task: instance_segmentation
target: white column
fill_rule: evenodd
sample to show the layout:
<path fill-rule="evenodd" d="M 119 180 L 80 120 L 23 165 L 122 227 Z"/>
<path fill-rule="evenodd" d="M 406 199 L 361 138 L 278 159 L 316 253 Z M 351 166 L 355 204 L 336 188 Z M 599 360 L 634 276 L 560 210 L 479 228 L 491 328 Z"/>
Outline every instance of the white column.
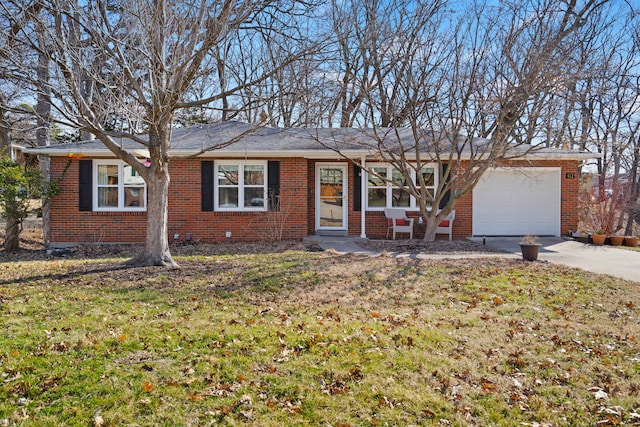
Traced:
<path fill-rule="evenodd" d="M 365 157 L 362 157 L 361 160 L 361 233 L 360 238 L 366 238 L 366 212 L 367 188 L 366 173 L 364 169 L 365 167 Z"/>

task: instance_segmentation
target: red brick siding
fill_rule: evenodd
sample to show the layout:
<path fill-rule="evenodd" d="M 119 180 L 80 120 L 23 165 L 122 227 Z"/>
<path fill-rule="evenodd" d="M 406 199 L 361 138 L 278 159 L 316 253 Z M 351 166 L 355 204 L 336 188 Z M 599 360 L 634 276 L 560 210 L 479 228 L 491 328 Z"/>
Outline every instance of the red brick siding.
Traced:
<path fill-rule="evenodd" d="M 170 168 L 171 180 L 169 203 L 169 237 L 179 233 L 182 240 L 188 232 L 194 240 L 211 241 L 226 241 L 225 232 L 232 232 L 231 241 L 250 241 L 266 238 L 274 224 L 274 212 L 202 212 L 201 207 L 201 189 L 200 160 L 172 160 Z M 53 179 L 59 178 L 67 163 L 70 162 L 60 193 L 53 200 L 51 206 L 51 237 L 53 243 L 122 243 L 144 242 L 146 230 L 146 213 L 114 213 L 80 212 L 78 208 L 78 160 L 56 157 L 51 158 L 51 175 Z M 299 158 L 287 159 L 271 159 L 280 161 L 280 193 L 281 215 L 287 217 L 282 238 L 296 239 L 315 234 L 315 175 L 316 161 Z M 577 229 L 578 161 L 546 161 L 526 162 L 510 162 L 504 166 L 543 167 L 561 167 L 561 231 L 564 235 L 570 229 Z M 453 236 L 461 239 L 472 234 L 472 192 L 457 200 Z M 354 236 L 359 236 L 361 232 L 361 211 L 354 211 L 353 188 L 355 178 L 353 164 L 341 162 L 348 165 L 348 234 Z M 366 235 L 371 238 L 381 238 L 386 235 L 387 223 L 382 212 L 367 212 Z M 576 178 L 566 178 L 567 173 L 574 173 Z M 414 236 L 418 235 L 421 229 L 416 225 Z M 409 216 L 417 216 L 417 212 L 408 212 Z"/>
<path fill-rule="evenodd" d="M 307 235 L 305 185 L 307 181 L 306 160 L 301 158 L 280 159 L 280 212 L 201 212 L 201 189 L 200 160 L 173 160 L 171 164 L 171 190 L 169 200 L 169 237 L 179 233 L 182 239 L 189 232 L 195 240 L 213 241 L 230 240 L 251 241 L 269 238 L 284 221 L 282 237 L 286 239 L 302 238 Z M 226 232 L 231 232 L 231 239 L 226 238 Z"/>
<path fill-rule="evenodd" d="M 51 231 L 51 241 L 55 243 L 111 243 L 115 242 L 130 243 L 143 241 L 146 233 L 146 213 L 137 213 L 80 212 L 78 206 L 78 160 L 56 157 L 52 157 L 51 162 L 51 176 L 54 180 L 60 178 L 68 161 L 70 163 L 59 192 L 52 201 L 50 217 Z"/>
<path fill-rule="evenodd" d="M 561 234 L 567 234 L 569 229 L 576 230 L 578 219 L 578 190 L 579 182 L 578 175 L 579 161 L 551 160 L 543 161 L 517 161 L 505 163 L 506 167 L 561 167 L 561 222 L 560 226 Z M 473 195 L 470 191 L 455 203 L 456 217 L 454 222 L 453 233 L 453 238 L 464 238 L 472 235 Z M 367 212 L 366 235 L 370 238 L 385 238 L 387 231 L 387 222 L 382 212 Z M 360 235 L 360 212 L 350 212 L 350 224 L 349 235 Z M 414 228 L 414 237 L 419 236 L 423 229 L 416 224 Z M 408 216 L 418 217 L 418 212 L 407 212 Z M 568 173 L 572 173 L 576 178 L 566 178 Z"/>
<path fill-rule="evenodd" d="M 250 241 L 267 238 L 278 222 L 275 217 L 286 218 L 286 224 L 283 228 L 283 238 L 288 239 L 302 238 L 308 234 L 307 221 L 308 208 L 306 203 L 307 161 L 301 158 L 280 159 L 280 212 L 202 212 L 201 207 L 201 177 L 200 160 L 172 160 L 170 165 L 169 224 L 168 229 L 170 238 L 179 233 L 181 241 L 189 232 L 193 240 L 212 241 L 227 240 L 225 232 L 231 232 L 231 241 Z M 61 191 L 53 200 L 51 206 L 51 236 L 53 243 L 125 243 L 144 242 L 146 231 L 146 213 L 94 212 L 79 212 L 78 207 L 78 160 L 73 159 L 67 171 Z M 53 179 L 60 176 L 68 159 L 53 157 L 51 163 L 51 175 Z"/>

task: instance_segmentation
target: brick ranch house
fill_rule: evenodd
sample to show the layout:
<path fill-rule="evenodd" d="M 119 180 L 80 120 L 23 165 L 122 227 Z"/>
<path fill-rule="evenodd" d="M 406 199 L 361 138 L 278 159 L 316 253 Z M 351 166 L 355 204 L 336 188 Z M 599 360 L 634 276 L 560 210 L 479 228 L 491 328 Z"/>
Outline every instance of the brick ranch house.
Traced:
<path fill-rule="evenodd" d="M 300 239 L 308 235 L 333 234 L 383 239 L 388 231 L 383 211 L 385 207 L 403 207 L 409 216 L 418 216 L 418 210 L 413 199 L 399 189 L 367 175 L 360 167 L 317 142 L 318 137 L 341 148 L 343 154 L 387 176 L 393 175 L 390 165 L 376 161 L 373 152 L 355 143 L 364 133 L 357 129 L 293 129 L 255 128 L 236 121 L 174 130 L 170 165 L 169 240 L 218 241 L 253 241 L 272 237 L 275 228 L 282 224 L 282 239 Z M 50 213 L 50 247 L 60 247 L 79 244 L 108 243 L 139 243 L 145 241 L 146 203 L 146 186 L 132 168 L 116 158 L 98 140 L 25 149 L 26 153 L 50 156 L 51 178 L 61 180 L 61 191 L 52 199 Z M 486 173 L 473 191 L 457 202 L 453 233 L 454 239 L 475 235 L 562 235 L 577 227 L 578 168 L 581 161 L 592 157 L 589 153 L 561 150 L 541 150 Z M 436 187 L 440 178 L 437 164 L 423 168 L 431 177 L 429 184 Z M 138 150 L 141 159 L 145 158 L 145 148 L 128 140 L 122 140 L 123 146 Z M 422 236 L 424 226 L 415 221 L 414 238 Z M 212 147 L 229 141 L 234 143 L 208 152 Z"/>

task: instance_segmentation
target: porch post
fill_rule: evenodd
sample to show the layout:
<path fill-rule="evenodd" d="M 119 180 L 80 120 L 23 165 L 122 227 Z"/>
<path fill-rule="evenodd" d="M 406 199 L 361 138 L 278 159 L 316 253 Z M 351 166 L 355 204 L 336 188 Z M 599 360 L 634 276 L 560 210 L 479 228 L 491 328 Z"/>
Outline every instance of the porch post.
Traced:
<path fill-rule="evenodd" d="M 367 186 L 366 173 L 364 169 L 365 167 L 365 157 L 361 157 L 361 192 L 360 190 L 361 195 L 361 233 L 360 238 L 366 238 L 366 208 L 365 210 L 366 205 L 367 195 Z"/>

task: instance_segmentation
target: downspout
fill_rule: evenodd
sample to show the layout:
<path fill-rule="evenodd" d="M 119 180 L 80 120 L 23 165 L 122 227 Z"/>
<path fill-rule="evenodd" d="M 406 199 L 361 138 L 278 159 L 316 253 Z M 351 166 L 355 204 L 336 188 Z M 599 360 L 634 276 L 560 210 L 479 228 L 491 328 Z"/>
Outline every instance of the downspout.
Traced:
<path fill-rule="evenodd" d="M 361 174 L 361 227 L 361 233 L 360 237 L 366 240 L 366 211 L 367 189 L 367 185 L 365 167 L 365 157 L 361 157 L 361 169 L 360 167 Z"/>

